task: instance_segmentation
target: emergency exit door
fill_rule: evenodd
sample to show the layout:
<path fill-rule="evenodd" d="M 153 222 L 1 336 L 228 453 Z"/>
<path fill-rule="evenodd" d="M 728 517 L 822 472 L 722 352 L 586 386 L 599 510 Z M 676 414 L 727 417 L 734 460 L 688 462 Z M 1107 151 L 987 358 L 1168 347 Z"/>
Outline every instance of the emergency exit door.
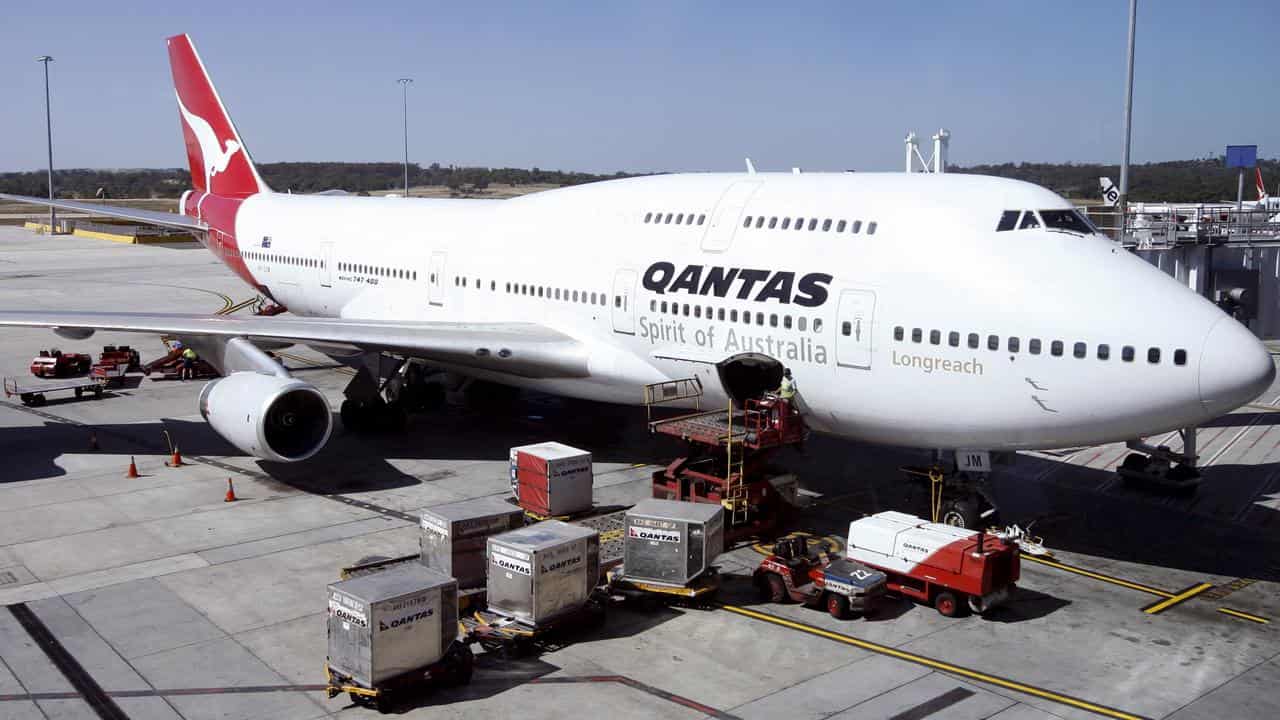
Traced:
<path fill-rule="evenodd" d="M 709 224 L 703 235 L 701 246 L 704 251 L 713 252 L 723 252 L 729 249 L 748 201 L 761 185 L 761 180 L 742 180 L 734 183 L 728 187 L 721 197 L 714 210 Z"/>
<path fill-rule="evenodd" d="M 875 292 L 868 290 L 844 290 L 840 296 L 836 326 L 836 357 L 838 366 L 867 370 L 871 369 L 873 348 L 872 337 L 876 299 Z"/>
<path fill-rule="evenodd" d="M 432 254 L 429 261 L 428 274 L 428 297 L 430 305 L 443 306 L 445 293 L 443 284 L 446 261 L 446 254 L 437 252 Z"/>
<path fill-rule="evenodd" d="M 320 244 L 321 254 L 321 261 L 318 269 L 321 287 L 331 287 L 333 270 L 331 259 L 332 258 L 333 242 L 324 242 Z"/>
<path fill-rule="evenodd" d="M 616 272 L 611 302 L 612 308 L 612 322 L 614 331 L 623 334 L 634 334 L 635 318 L 635 300 L 634 296 L 637 277 L 637 271 L 624 269 Z"/>

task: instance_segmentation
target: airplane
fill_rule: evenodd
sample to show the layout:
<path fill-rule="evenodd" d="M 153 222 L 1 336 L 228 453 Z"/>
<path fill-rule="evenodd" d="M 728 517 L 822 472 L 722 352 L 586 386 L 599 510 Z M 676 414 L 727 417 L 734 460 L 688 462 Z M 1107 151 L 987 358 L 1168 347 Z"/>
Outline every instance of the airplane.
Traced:
<path fill-rule="evenodd" d="M 1258 397 L 1275 378 L 1271 356 L 1250 331 L 1209 302 L 1099 233 L 1067 200 L 1041 187 L 1016 180 L 963 174 L 845 173 L 693 173 L 618 179 L 499 200 L 299 195 L 273 192 L 262 179 L 188 35 L 166 40 L 193 185 L 174 214 L 8 195 L 2 197 L 188 230 L 250 287 L 292 313 L 273 317 L 144 312 L 13 310 L 0 311 L 0 326 L 49 327 L 63 337 L 82 339 L 99 330 L 174 335 L 193 347 L 225 375 L 203 387 L 197 405 L 214 430 L 245 454 L 273 462 L 303 462 L 323 448 L 334 426 L 329 401 L 274 360 L 266 351 L 295 343 L 313 347 L 357 369 L 338 414 L 349 429 L 375 424 L 404 411 L 398 398 L 427 381 L 407 369 L 422 362 L 456 377 L 589 400 L 639 405 L 643 386 L 696 377 L 711 408 L 776 388 L 784 366 L 792 370 L 807 423 L 819 432 L 868 442 L 929 449 L 1045 450 L 1136 438 L 1204 423 Z M 387 356 L 399 361 L 393 374 L 378 371 Z"/>
<path fill-rule="evenodd" d="M 1255 184 L 1257 195 L 1257 201 L 1246 201 L 1241 205 L 1245 210 L 1275 212 L 1280 212 L 1280 197 L 1271 196 L 1267 193 L 1261 172 L 1261 167 L 1255 167 Z M 1270 220 L 1272 222 L 1278 222 L 1277 217 L 1273 216 Z"/>

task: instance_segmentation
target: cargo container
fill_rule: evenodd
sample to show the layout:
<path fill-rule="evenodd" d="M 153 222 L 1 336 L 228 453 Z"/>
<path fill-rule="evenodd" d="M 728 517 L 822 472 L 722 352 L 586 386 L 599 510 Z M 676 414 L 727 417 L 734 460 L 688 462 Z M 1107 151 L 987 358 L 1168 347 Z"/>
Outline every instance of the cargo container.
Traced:
<path fill-rule="evenodd" d="M 554 520 L 549 520 L 499 535 L 490 536 L 487 541 L 488 574 L 487 581 L 487 601 L 489 610 L 535 627 L 553 622 L 560 616 L 583 608 L 600 582 L 599 559 L 599 535 L 595 530 Z"/>
<path fill-rule="evenodd" d="M 626 580 L 681 586 L 691 583 L 709 569 L 724 547 L 724 511 L 719 505 L 647 498 L 626 511 L 625 522 L 623 576 Z"/>
<path fill-rule="evenodd" d="M 355 702 L 371 697 L 382 707 L 387 700 L 386 693 L 431 682 L 465 683 L 471 678 L 471 651 L 458 640 L 457 585 L 453 578 L 415 563 L 409 563 L 328 585 L 328 656 L 329 696 L 348 691 Z"/>
<path fill-rule="evenodd" d="M 591 509 L 593 477 L 591 453 L 556 442 L 539 443 L 510 449 L 510 478 L 512 490 L 522 508 L 532 513 L 545 516 L 569 515 Z"/>
<path fill-rule="evenodd" d="M 485 586 L 486 571 L 486 537 L 522 527 L 524 523 L 523 511 L 502 498 L 483 497 L 470 500 L 431 507 L 422 512 L 420 524 L 420 560 L 423 565 L 439 571 L 456 579 L 460 588 L 476 588 Z"/>

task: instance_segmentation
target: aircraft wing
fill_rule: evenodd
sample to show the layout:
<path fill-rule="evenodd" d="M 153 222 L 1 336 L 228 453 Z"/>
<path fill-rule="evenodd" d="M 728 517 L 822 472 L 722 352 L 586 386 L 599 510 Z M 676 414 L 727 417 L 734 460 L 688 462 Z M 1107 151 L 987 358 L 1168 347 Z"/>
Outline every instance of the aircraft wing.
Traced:
<path fill-rule="evenodd" d="M 208 225 L 194 218 L 174 213 L 147 210 L 94 203 L 55 199 L 51 201 L 49 199 L 0 193 L 0 199 L 4 199 L 49 207 L 129 220 L 140 223 L 196 231 L 208 231 Z"/>
<path fill-rule="evenodd" d="M 344 319 L 149 313 L 35 311 L 0 311 L 0 327 L 9 326 L 58 328 L 71 331 L 84 329 L 174 335 L 179 337 L 244 338 L 254 341 L 297 343 L 342 351 L 385 351 L 463 367 L 532 378 L 587 377 L 587 350 L 581 342 L 550 328 L 532 323 L 489 323 L 411 322 Z"/>

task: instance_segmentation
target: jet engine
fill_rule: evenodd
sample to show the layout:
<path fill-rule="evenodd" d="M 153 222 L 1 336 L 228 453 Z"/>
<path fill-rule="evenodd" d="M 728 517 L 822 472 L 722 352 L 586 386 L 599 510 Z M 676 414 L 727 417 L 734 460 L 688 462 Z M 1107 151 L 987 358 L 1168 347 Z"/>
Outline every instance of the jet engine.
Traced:
<path fill-rule="evenodd" d="M 297 462 L 311 457 L 324 446 L 333 428 L 329 402 L 314 386 L 296 379 L 253 372 L 235 372 L 224 378 L 210 382 L 202 390 L 199 399 L 200 413 L 217 433 L 242 451 L 261 459 L 282 462 Z"/>

